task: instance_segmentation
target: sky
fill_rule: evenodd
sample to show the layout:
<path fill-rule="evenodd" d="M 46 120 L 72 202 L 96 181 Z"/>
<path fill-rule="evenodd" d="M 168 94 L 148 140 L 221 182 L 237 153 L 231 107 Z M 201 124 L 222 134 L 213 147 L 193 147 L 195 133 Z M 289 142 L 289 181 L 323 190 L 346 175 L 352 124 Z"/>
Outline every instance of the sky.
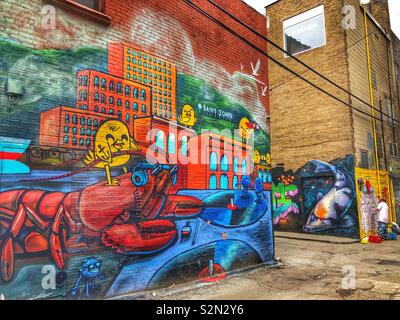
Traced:
<path fill-rule="evenodd" d="M 389 0 L 389 8 L 391 12 L 391 22 L 392 28 L 396 35 L 400 38 L 400 0 Z M 277 0 L 243 0 L 247 3 L 262 13 L 265 14 L 265 6 L 276 1 Z"/>

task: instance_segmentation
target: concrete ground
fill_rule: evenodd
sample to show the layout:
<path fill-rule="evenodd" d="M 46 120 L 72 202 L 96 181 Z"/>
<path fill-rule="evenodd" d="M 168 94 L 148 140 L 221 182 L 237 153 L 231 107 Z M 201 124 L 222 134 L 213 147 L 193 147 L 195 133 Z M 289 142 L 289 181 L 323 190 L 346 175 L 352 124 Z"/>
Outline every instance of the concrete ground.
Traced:
<path fill-rule="evenodd" d="M 381 244 L 362 244 L 352 241 L 340 240 L 336 241 L 331 237 L 320 237 L 321 241 L 316 241 L 312 239 L 302 240 L 292 236 L 278 235 L 276 239 L 276 257 L 280 260 L 282 265 L 274 268 L 262 267 L 252 271 L 230 276 L 219 283 L 205 286 L 196 286 L 189 290 L 175 290 L 175 293 L 152 293 L 153 298 L 173 300 L 193 299 L 198 300 L 213 300 L 217 299 L 228 300 L 279 300 L 302 299 L 312 300 L 321 299 L 356 299 L 400 299 L 400 241 L 387 241 Z M 352 288 L 351 274 L 355 271 L 355 287 Z M 342 283 L 349 284 L 351 288 L 342 286 Z"/>

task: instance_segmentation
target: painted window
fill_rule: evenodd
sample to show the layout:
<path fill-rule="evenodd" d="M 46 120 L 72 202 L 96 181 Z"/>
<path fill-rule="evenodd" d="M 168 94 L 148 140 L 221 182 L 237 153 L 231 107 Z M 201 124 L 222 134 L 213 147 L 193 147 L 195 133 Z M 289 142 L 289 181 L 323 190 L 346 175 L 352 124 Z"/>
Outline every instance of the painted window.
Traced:
<path fill-rule="evenodd" d="M 133 111 L 138 111 L 138 103 L 134 103 L 133 109 L 135 110 Z"/>
<path fill-rule="evenodd" d="M 85 134 L 85 129 L 83 126 L 80 130 L 80 135 L 84 136 Z"/>
<path fill-rule="evenodd" d="M 117 101 L 117 106 L 120 107 L 122 106 L 122 101 L 123 100 L 119 99 Z"/>
<path fill-rule="evenodd" d="M 80 119 L 80 123 L 81 125 L 85 125 L 86 122 L 84 121 L 86 120 L 84 116 L 83 115 Z"/>
<path fill-rule="evenodd" d="M 77 133 L 77 127 L 73 127 L 73 134 L 76 135 Z"/>
<path fill-rule="evenodd" d="M 210 170 L 213 171 L 217 171 L 218 169 L 218 157 L 216 152 L 211 152 L 210 157 Z"/>
<path fill-rule="evenodd" d="M 94 127 L 98 127 L 98 121 L 96 118 L 93 122 Z"/>
<path fill-rule="evenodd" d="M 72 141 L 72 144 L 75 145 L 77 144 L 77 139 L 75 136 Z"/>
<path fill-rule="evenodd" d="M 79 142 L 80 146 L 84 146 L 84 139 L 82 138 L 81 137 Z"/>
<path fill-rule="evenodd" d="M 70 120 L 70 116 L 71 115 L 67 114 L 65 116 L 65 123 L 68 124 L 69 124 Z"/>
<path fill-rule="evenodd" d="M 94 97 L 94 101 L 99 101 L 99 93 L 97 92 L 95 92 Z"/>
<path fill-rule="evenodd" d="M 92 131 L 89 127 L 86 132 L 86 134 L 87 136 L 91 136 Z"/>
<path fill-rule="evenodd" d="M 141 92 L 141 99 L 142 101 L 146 101 L 146 92 L 147 91 L 143 90 Z"/>
<path fill-rule="evenodd" d="M 227 155 L 223 155 L 221 159 L 221 171 L 226 172 L 230 171 L 229 170 L 229 160 Z"/>
<path fill-rule="evenodd" d="M 164 132 L 160 130 L 160 131 L 157 132 L 156 137 L 156 146 L 161 149 L 164 150 L 165 148 L 165 137 Z"/>
<path fill-rule="evenodd" d="M 234 175 L 233 177 L 232 184 L 232 188 L 235 190 L 239 189 L 239 180 L 237 175 Z"/>
<path fill-rule="evenodd" d="M 284 36 L 284 44 L 285 48 L 290 54 L 294 55 L 326 45 L 325 23 L 324 14 L 324 6 L 322 5 L 286 20 L 283 22 Z"/>
<path fill-rule="evenodd" d="M 101 113 L 105 113 L 104 114 L 106 113 L 106 109 L 103 107 L 102 106 Z"/>
<path fill-rule="evenodd" d="M 77 124 L 78 120 L 78 119 L 77 115 L 73 115 L 72 122 L 73 124 Z"/>
<path fill-rule="evenodd" d="M 90 147 L 91 143 L 91 139 L 87 138 L 89 139 L 86 139 L 86 146 L 89 147 Z"/>
<path fill-rule="evenodd" d="M 68 136 L 64 136 L 64 144 L 68 144 L 69 142 L 69 137 Z"/>
<path fill-rule="evenodd" d="M 176 154 L 176 138 L 174 133 L 169 133 L 168 140 L 168 153 L 171 154 Z"/>
<path fill-rule="evenodd" d="M 74 0 L 74 2 L 76 2 L 84 6 L 89 8 L 100 12 L 104 12 L 104 6 L 105 0 Z"/>
<path fill-rule="evenodd" d="M 115 110 L 111 108 L 110 110 L 109 108 L 109 114 L 112 115 L 116 112 L 113 111 Z"/>
<path fill-rule="evenodd" d="M 69 132 L 69 127 L 67 126 L 65 126 L 64 131 L 64 133 L 68 134 Z"/>
<path fill-rule="evenodd" d="M 114 98 L 112 97 L 110 97 L 109 102 L 110 105 L 114 105 Z"/>
<path fill-rule="evenodd" d="M 127 85 L 125 88 L 125 94 L 126 96 L 130 96 L 131 92 L 131 90 L 130 86 Z"/>
<path fill-rule="evenodd" d="M 121 83 L 117 83 L 117 92 L 118 94 L 122 94 L 122 84 Z"/>
<path fill-rule="evenodd" d="M 243 159 L 242 162 L 242 172 L 243 174 L 247 174 L 247 163 L 246 159 Z"/>
<path fill-rule="evenodd" d="M 264 183 L 268 183 L 269 181 L 268 182 L 269 178 L 269 173 L 267 169 L 264 169 L 263 174 L 263 181 Z"/>
<path fill-rule="evenodd" d="M 79 100 L 81 101 L 83 98 L 83 94 L 81 89 L 79 92 Z"/>
<path fill-rule="evenodd" d="M 120 111 L 118 111 L 117 114 L 119 120 L 122 121 L 122 112 Z"/>
<path fill-rule="evenodd" d="M 139 99 L 139 92 L 138 88 L 135 88 L 134 91 L 134 97 L 135 99 Z"/>
<path fill-rule="evenodd" d="M 105 89 L 107 88 L 107 83 L 106 79 L 103 78 L 102 81 L 102 89 L 106 90 Z"/>
<path fill-rule="evenodd" d="M 84 86 L 88 86 L 88 77 L 87 74 L 84 78 Z"/>
<path fill-rule="evenodd" d="M 142 113 L 145 114 L 146 112 L 146 105 L 144 104 L 142 104 Z"/>
<path fill-rule="evenodd" d="M 222 174 L 220 178 L 220 189 L 225 189 L 223 190 L 229 189 L 229 180 L 227 175 L 226 174 Z"/>
<path fill-rule="evenodd" d="M 113 92 L 114 90 L 115 92 L 115 82 L 114 81 L 110 81 L 109 88 L 109 90 Z"/>
<path fill-rule="evenodd" d="M 104 104 L 106 103 L 106 96 L 103 94 L 102 93 L 101 103 L 105 103 Z"/>
<path fill-rule="evenodd" d="M 96 76 L 94 78 L 94 85 L 95 87 L 99 87 L 99 78 L 100 77 Z"/>
<path fill-rule="evenodd" d="M 237 173 L 239 172 L 239 168 L 237 167 L 239 167 L 238 158 L 237 156 L 234 157 L 233 166 L 233 172 Z"/>
<path fill-rule="evenodd" d="M 183 156 L 188 156 L 188 138 L 187 136 L 183 136 L 182 139 L 181 152 Z"/>
<path fill-rule="evenodd" d="M 130 103 L 131 102 L 127 101 L 125 103 L 125 108 L 129 110 L 130 108 Z"/>
<path fill-rule="evenodd" d="M 128 114 L 126 114 L 125 121 L 128 123 L 130 123 L 130 115 Z"/>
<path fill-rule="evenodd" d="M 216 174 L 215 176 L 214 174 L 210 176 L 209 183 L 209 189 L 212 190 L 216 190 L 217 188 L 217 179 Z"/>

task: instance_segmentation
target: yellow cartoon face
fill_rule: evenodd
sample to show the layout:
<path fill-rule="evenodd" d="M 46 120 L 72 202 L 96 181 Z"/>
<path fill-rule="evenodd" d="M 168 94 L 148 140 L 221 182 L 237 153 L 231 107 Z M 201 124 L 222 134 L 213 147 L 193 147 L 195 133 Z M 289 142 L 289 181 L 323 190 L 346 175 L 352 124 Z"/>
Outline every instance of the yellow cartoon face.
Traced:
<path fill-rule="evenodd" d="M 195 111 L 191 105 L 184 105 L 182 111 L 181 115 L 179 118 L 180 123 L 181 123 L 186 126 L 193 127 L 195 124 L 197 120 L 195 116 Z"/>
<path fill-rule="evenodd" d="M 250 137 L 254 130 L 249 127 L 250 122 L 249 119 L 245 118 L 242 118 L 239 124 L 239 133 L 243 138 L 247 139 Z"/>
<path fill-rule="evenodd" d="M 128 153 L 127 155 L 115 156 L 115 154 L 120 152 L 134 150 L 139 150 L 139 148 L 131 138 L 129 134 L 129 131 L 126 125 L 120 122 L 115 120 L 111 120 L 106 122 L 100 126 L 95 138 L 95 153 L 96 159 L 101 159 L 107 164 L 113 166 L 117 166 L 122 165 L 126 163 L 130 160 L 130 156 Z"/>
<path fill-rule="evenodd" d="M 254 164 L 260 164 L 261 162 L 261 156 L 259 152 L 260 151 L 255 150 L 254 153 Z"/>

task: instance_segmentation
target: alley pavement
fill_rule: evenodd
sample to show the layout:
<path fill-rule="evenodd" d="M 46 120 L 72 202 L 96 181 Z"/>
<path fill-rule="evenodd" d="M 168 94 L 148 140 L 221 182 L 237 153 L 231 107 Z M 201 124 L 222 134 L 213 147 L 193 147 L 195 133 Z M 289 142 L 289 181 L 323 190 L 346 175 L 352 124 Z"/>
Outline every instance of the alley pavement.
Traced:
<path fill-rule="evenodd" d="M 194 285 L 184 288 L 170 288 L 166 291 L 151 292 L 149 296 L 154 299 L 179 300 L 187 299 L 204 300 L 279 300 L 304 299 L 310 300 L 327 299 L 353 300 L 362 299 L 393 299 L 400 300 L 400 241 L 389 241 L 379 244 L 362 244 L 349 240 L 336 240 L 331 237 L 320 237 L 321 241 L 293 237 L 289 236 L 276 236 L 276 256 L 281 263 L 276 267 L 264 267 L 230 276 L 224 280 L 212 285 Z"/>

